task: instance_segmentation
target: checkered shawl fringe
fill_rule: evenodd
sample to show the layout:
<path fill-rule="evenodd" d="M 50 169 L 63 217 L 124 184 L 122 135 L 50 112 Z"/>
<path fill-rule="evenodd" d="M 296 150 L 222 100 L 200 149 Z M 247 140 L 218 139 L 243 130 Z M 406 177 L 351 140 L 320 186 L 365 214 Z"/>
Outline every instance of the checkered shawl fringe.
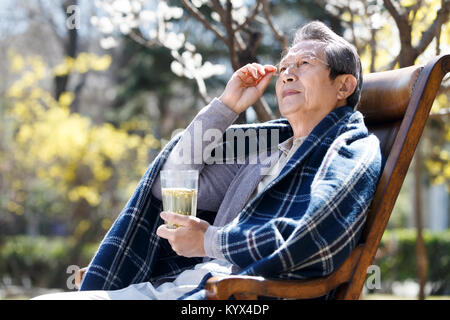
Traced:
<path fill-rule="evenodd" d="M 382 163 L 379 141 L 374 135 L 369 134 L 364 124 L 362 114 L 349 107 L 340 107 L 331 112 L 318 124 L 284 167 L 278 177 L 253 199 L 249 202 L 233 221 L 220 229 L 221 249 L 227 260 L 241 268 L 242 274 L 263 276 L 271 278 L 304 279 L 328 275 L 339 267 L 357 244 L 366 218 L 366 214 L 380 175 Z M 177 256 L 171 249 L 167 241 L 156 236 L 156 229 L 163 222 L 160 218 L 161 202 L 151 194 L 151 186 L 171 151 L 180 138 L 180 133 L 167 144 L 148 168 L 132 196 L 102 241 L 85 274 L 80 290 L 112 290 L 126 287 L 131 284 L 155 280 L 163 276 L 175 275 L 201 262 L 202 258 L 188 258 Z M 267 129 L 267 137 L 273 129 L 278 130 L 281 142 L 293 135 L 292 129 L 285 118 L 258 124 L 232 125 L 226 130 L 247 129 Z M 199 210 L 198 215 L 205 213 Z"/>

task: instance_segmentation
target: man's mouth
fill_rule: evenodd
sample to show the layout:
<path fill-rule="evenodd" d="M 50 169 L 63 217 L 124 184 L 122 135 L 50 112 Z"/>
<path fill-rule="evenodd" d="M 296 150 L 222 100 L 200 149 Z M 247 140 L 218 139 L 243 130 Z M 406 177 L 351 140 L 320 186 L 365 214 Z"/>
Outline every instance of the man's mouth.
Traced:
<path fill-rule="evenodd" d="M 284 98 L 288 96 L 293 95 L 300 93 L 300 91 L 294 90 L 286 90 L 282 92 L 282 98 Z"/>

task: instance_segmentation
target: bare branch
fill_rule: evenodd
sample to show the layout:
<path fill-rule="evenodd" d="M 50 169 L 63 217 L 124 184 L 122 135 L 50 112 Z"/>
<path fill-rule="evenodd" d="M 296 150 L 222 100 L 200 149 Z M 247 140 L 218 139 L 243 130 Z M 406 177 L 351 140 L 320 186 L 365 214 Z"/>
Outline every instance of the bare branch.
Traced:
<path fill-rule="evenodd" d="M 434 38 L 438 36 L 441 28 L 444 23 L 447 22 L 450 10 L 450 1 L 446 0 L 442 0 L 442 4 L 441 8 L 438 12 L 435 20 L 429 28 L 423 33 L 420 41 L 417 46 L 413 47 L 411 39 L 411 24 L 408 19 L 408 15 L 399 13 L 390 0 L 384 0 L 384 4 L 391 15 L 394 19 L 398 28 L 401 44 L 401 49 L 400 53 L 388 66 L 394 67 L 398 61 L 401 67 L 404 67 L 413 64 L 415 60 L 428 46 Z"/>
<path fill-rule="evenodd" d="M 417 4 L 412 5 L 409 10 L 411 11 L 408 13 L 410 16 L 410 12 L 413 12 L 412 18 L 410 19 L 410 23 L 413 24 L 417 16 L 417 13 L 422 6 L 423 4 L 423 0 L 419 0 L 415 3 Z"/>
<path fill-rule="evenodd" d="M 264 15 L 266 20 L 276 39 L 280 42 L 282 49 L 283 53 L 287 48 L 287 40 L 283 33 L 276 28 L 272 22 L 269 11 L 269 7 L 267 2 L 266 0 L 262 0 L 263 7 L 262 7 Z"/>
<path fill-rule="evenodd" d="M 392 0 L 383 0 L 384 4 L 385 4 L 386 8 L 392 16 L 398 25 L 404 22 L 404 16 L 400 15 L 400 14 L 395 7 L 391 1 Z"/>
<path fill-rule="evenodd" d="M 419 54 L 424 51 L 431 42 L 440 32 L 442 25 L 448 21 L 449 14 L 450 10 L 450 1 L 442 0 L 442 7 L 438 10 L 436 18 L 429 28 L 424 32 L 422 34 L 422 38 L 418 44 L 415 48 Z"/>
<path fill-rule="evenodd" d="M 375 28 L 371 28 L 370 31 L 371 35 L 370 44 L 371 51 L 370 56 L 370 72 L 375 72 L 375 67 L 376 51 L 377 53 L 376 46 L 376 34 L 377 30 Z"/>
<path fill-rule="evenodd" d="M 257 2 L 253 10 L 253 13 L 249 16 L 247 18 L 242 24 L 237 26 L 234 30 L 234 32 L 236 32 L 240 30 L 250 23 L 250 22 L 254 20 L 260 9 L 259 9 L 261 2 L 261 0 L 257 0 Z"/>
<path fill-rule="evenodd" d="M 439 30 L 436 36 L 436 47 L 435 45 L 436 56 L 440 55 L 441 50 L 440 49 L 440 44 L 441 32 L 441 28 L 439 28 Z"/>
<path fill-rule="evenodd" d="M 189 11 L 191 15 L 203 24 L 207 28 L 215 33 L 217 37 L 221 39 L 226 44 L 229 49 L 230 59 L 233 69 L 237 70 L 240 66 L 238 51 L 248 50 L 250 45 L 242 40 L 240 32 L 243 29 L 252 21 L 256 18 L 258 13 L 261 9 L 262 0 L 257 1 L 251 15 L 247 17 L 243 24 L 235 26 L 235 21 L 233 21 L 232 13 L 233 7 L 231 1 L 227 0 L 225 9 L 218 0 L 211 0 L 210 4 L 212 8 L 220 17 L 221 22 L 226 31 L 225 35 L 209 22 L 200 11 L 187 0 L 182 0 L 184 7 Z M 257 114 L 259 120 L 263 121 L 267 121 L 275 118 L 266 101 L 262 98 L 254 104 L 254 109 Z M 271 22 L 269 14 L 266 12 L 266 19 L 269 23 L 277 38 L 283 44 L 283 50 L 286 46 L 286 40 L 275 28 Z"/>
<path fill-rule="evenodd" d="M 161 44 L 159 41 L 151 40 L 147 39 L 142 36 L 141 32 L 136 29 L 131 29 L 128 35 L 132 40 L 141 45 L 145 47 L 149 47 L 158 45 L 162 45 Z"/>
<path fill-rule="evenodd" d="M 239 50 L 244 50 L 244 49 L 246 46 L 244 41 L 241 35 L 240 31 L 235 31 L 234 36 L 235 36 L 235 40 L 237 44 Z"/>
<path fill-rule="evenodd" d="M 409 22 L 407 12 L 399 13 L 390 0 L 383 0 L 384 4 L 396 23 L 399 34 L 401 46 L 400 53 L 396 59 L 399 63 L 400 67 L 405 67 L 413 64 L 417 56 L 416 50 L 412 47 L 411 36 L 411 30 L 412 26 Z M 396 62 L 393 61 L 387 65 L 390 66 L 395 66 Z"/>
<path fill-rule="evenodd" d="M 225 13 L 225 9 L 222 6 L 220 2 L 221 1 L 215 0 L 211 0 L 212 7 L 217 14 L 221 17 L 221 21 L 224 21 L 226 12 Z"/>
<path fill-rule="evenodd" d="M 399 13 L 392 3 L 391 0 L 384 0 L 384 4 L 396 23 L 397 27 L 398 27 L 401 44 L 403 48 L 410 47 L 411 47 L 411 26 L 409 23 L 408 19 L 408 15 L 404 13 Z"/>
<path fill-rule="evenodd" d="M 354 12 L 351 10 L 350 5 L 347 5 L 346 9 L 350 14 L 350 23 L 349 23 L 352 35 L 353 43 L 355 47 L 356 47 L 358 51 L 360 51 L 358 46 L 357 44 L 357 40 L 355 32 L 354 23 Z"/>
<path fill-rule="evenodd" d="M 199 21 L 208 29 L 212 31 L 220 39 L 226 44 L 227 44 L 227 40 L 220 30 L 219 30 L 212 24 L 211 24 L 201 12 L 187 0 L 181 0 L 181 1 L 186 9 Z"/>
<path fill-rule="evenodd" d="M 230 0 L 228 0 L 226 6 L 226 12 L 222 21 L 226 30 L 227 30 L 228 41 L 228 45 L 230 52 L 230 59 L 234 70 L 236 70 L 240 68 L 242 66 L 240 66 L 235 46 L 235 36 L 232 25 L 233 22 L 232 17 L 232 4 Z"/>

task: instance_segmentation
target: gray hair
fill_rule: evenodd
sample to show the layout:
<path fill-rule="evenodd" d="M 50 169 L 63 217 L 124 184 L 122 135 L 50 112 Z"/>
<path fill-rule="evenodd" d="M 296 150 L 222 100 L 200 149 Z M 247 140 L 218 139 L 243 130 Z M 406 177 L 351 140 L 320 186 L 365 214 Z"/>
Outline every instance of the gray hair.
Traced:
<path fill-rule="evenodd" d="M 330 79 L 333 80 L 339 75 L 346 74 L 352 74 L 357 79 L 357 85 L 354 92 L 347 99 L 347 104 L 355 109 L 360 99 L 362 84 L 363 80 L 362 73 L 362 68 L 360 58 L 355 47 L 342 37 L 338 35 L 323 23 L 318 21 L 313 21 L 300 28 L 296 33 L 291 48 L 302 41 L 311 40 L 320 42 L 325 44 L 324 52 L 330 71 Z"/>

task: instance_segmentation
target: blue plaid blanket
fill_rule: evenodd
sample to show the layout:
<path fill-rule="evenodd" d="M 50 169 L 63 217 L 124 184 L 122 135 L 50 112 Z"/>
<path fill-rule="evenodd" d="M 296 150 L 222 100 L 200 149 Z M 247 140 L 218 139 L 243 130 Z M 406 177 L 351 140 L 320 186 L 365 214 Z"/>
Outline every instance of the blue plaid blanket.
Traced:
<path fill-rule="evenodd" d="M 339 267 L 357 244 L 366 218 L 366 213 L 374 193 L 381 172 L 382 158 L 378 139 L 367 130 L 361 113 L 347 106 L 335 109 L 317 125 L 274 180 L 244 207 L 236 219 L 220 230 L 221 249 L 228 261 L 240 267 L 244 275 L 258 275 L 270 278 L 303 279 L 328 275 Z M 159 238 L 156 234 L 157 227 L 163 222 L 160 218 L 161 202 L 151 194 L 151 186 L 171 151 L 181 137 L 180 133 L 167 144 L 148 168 L 133 194 L 101 243 L 85 274 L 80 290 L 113 290 L 126 287 L 130 284 L 151 281 L 163 276 L 175 275 L 201 262 L 202 258 L 187 258 L 176 255 L 166 240 Z M 285 118 L 259 124 L 233 125 L 226 130 L 266 129 L 269 137 L 271 130 L 278 130 L 281 142 L 293 135 L 292 129 Z M 200 209 L 197 216 L 203 216 Z"/>

